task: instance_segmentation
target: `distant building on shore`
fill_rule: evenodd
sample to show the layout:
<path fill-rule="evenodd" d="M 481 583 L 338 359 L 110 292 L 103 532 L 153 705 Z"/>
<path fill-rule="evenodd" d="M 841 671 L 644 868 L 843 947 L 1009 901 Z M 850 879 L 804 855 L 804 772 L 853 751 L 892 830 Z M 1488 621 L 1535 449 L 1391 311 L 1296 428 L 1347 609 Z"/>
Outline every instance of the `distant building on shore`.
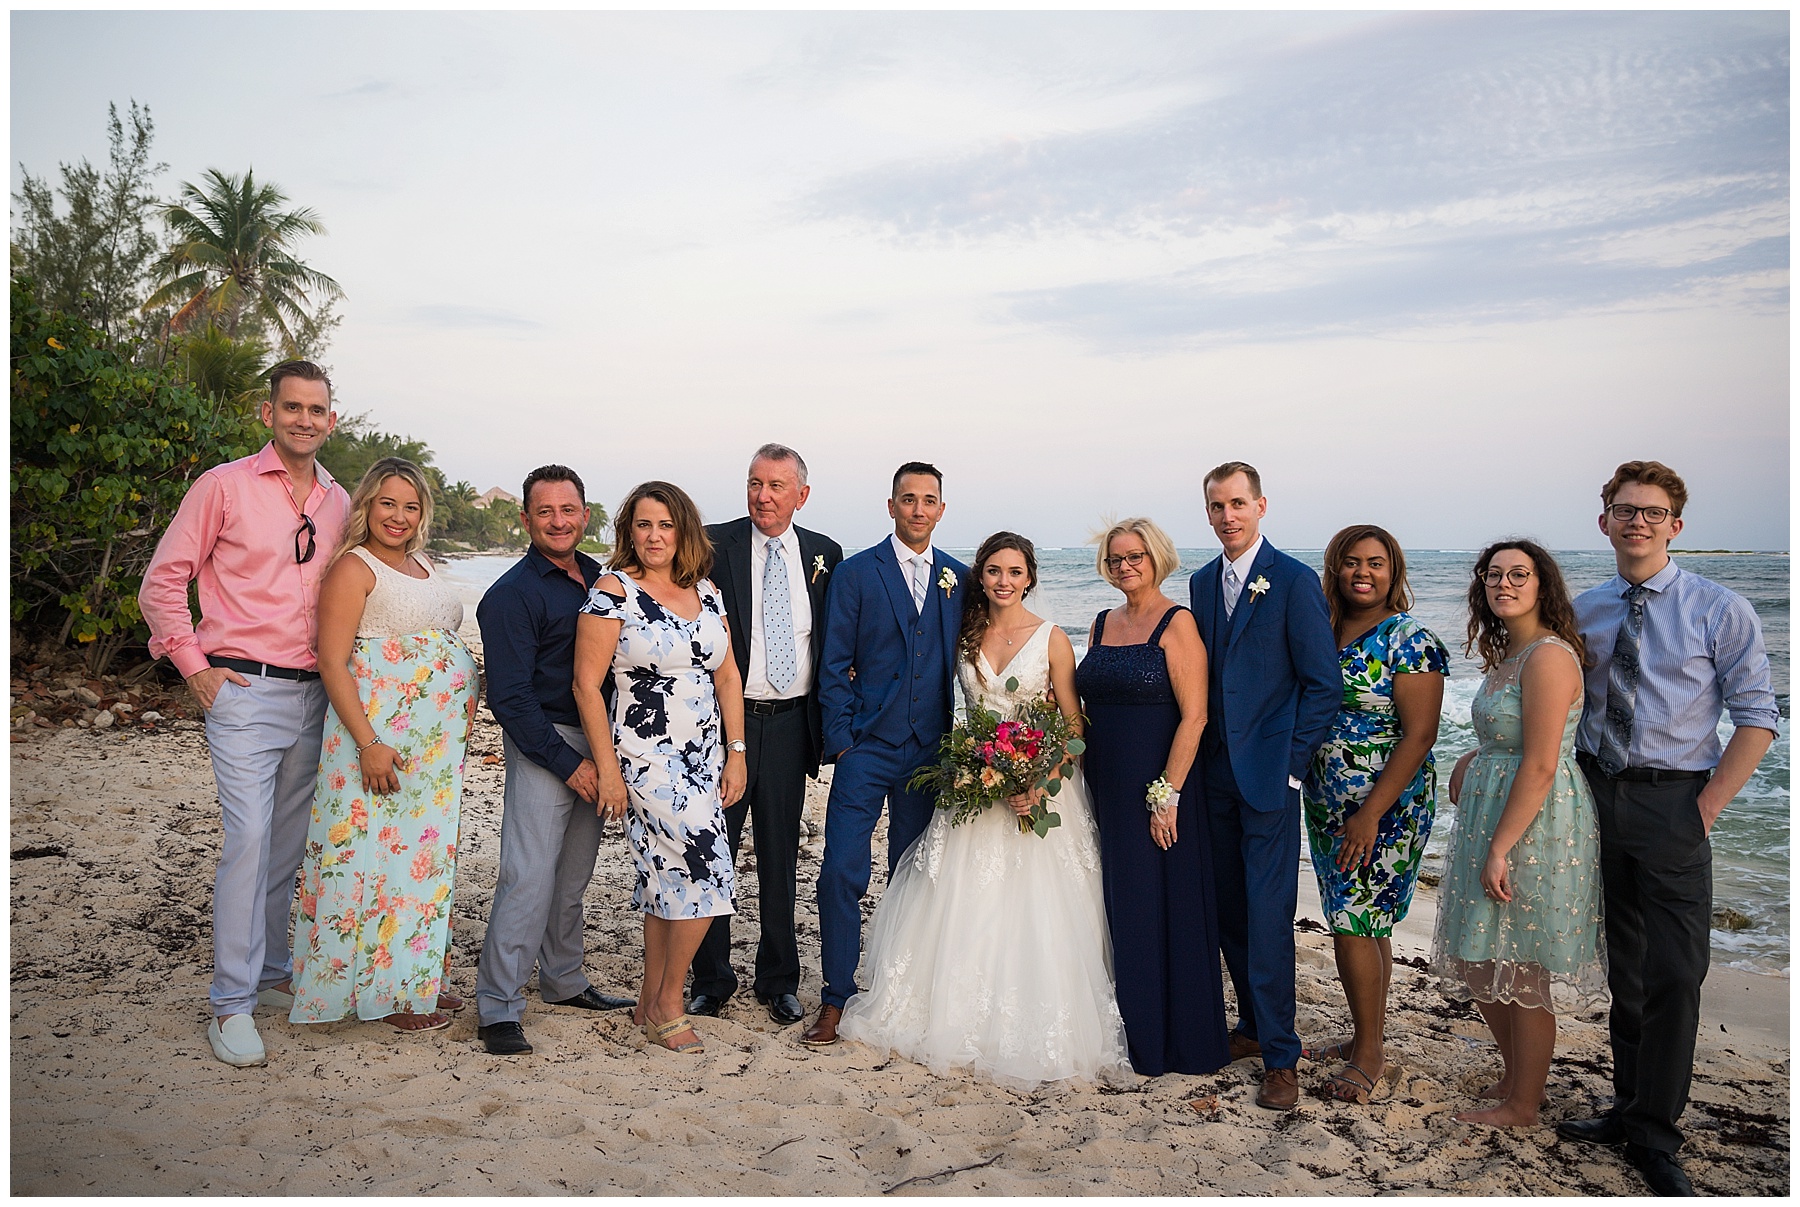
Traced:
<path fill-rule="evenodd" d="M 498 500 L 503 500 L 516 506 L 521 502 L 517 496 L 501 487 L 496 486 L 491 488 L 480 496 L 478 501 L 484 508 Z"/>

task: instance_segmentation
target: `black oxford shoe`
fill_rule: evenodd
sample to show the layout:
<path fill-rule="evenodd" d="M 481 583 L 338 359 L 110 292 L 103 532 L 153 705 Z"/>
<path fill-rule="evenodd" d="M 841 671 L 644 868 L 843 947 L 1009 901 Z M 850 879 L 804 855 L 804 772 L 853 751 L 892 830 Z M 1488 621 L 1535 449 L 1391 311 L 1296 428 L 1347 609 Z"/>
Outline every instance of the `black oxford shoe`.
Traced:
<path fill-rule="evenodd" d="M 532 1053 L 533 1049 L 526 1037 L 521 1024 L 515 1021 L 505 1021 L 478 1027 L 478 1036 L 489 1054 L 506 1056 Z"/>
<path fill-rule="evenodd" d="M 783 993 L 767 997 L 759 996 L 758 1001 L 765 1005 L 772 1020 L 784 1026 L 800 1022 L 805 1018 L 805 1013 L 797 996 L 791 993 Z"/>
<path fill-rule="evenodd" d="M 1585 1143 L 1615 1146 L 1626 1144 L 1627 1138 L 1623 1123 L 1617 1114 L 1608 1112 L 1599 1116 L 1586 1119 L 1560 1121 L 1555 1127 L 1556 1134 L 1563 1139 Z"/>
<path fill-rule="evenodd" d="M 693 995 L 688 1004 L 687 1013 L 692 1016 L 718 1017 L 729 998 L 702 993 Z"/>
<path fill-rule="evenodd" d="M 637 1003 L 635 999 L 604 994 L 589 986 L 580 993 L 570 998 L 546 1002 L 550 1006 L 569 1007 L 597 1011 L 606 1011 L 626 1009 L 635 1009 Z"/>
<path fill-rule="evenodd" d="M 1634 1143 L 1627 1143 L 1625 1147 L 1625 1159 L 1640 1173 L 1653 1193 L 1660 1197 L 1687 1197 L 1697 1195 L 1689 1179 L 1672 1154 Z"/>

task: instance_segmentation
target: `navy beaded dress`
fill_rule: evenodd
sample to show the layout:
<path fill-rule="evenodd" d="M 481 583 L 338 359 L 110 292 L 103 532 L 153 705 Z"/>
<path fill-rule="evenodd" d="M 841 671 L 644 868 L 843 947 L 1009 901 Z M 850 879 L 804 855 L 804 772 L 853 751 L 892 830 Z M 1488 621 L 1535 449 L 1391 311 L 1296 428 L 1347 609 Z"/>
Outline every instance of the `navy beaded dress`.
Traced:
<path fill-rule="evenodd" d="M 1214 900 L 1212 864 L 1198 757 L 1178 805 L 1176 843 L 1165 852 L 1151 839 L 1144 792 L 1161 775 L 1181 719 L 1160 640 L 1173 615 L 1184 608 L 1169 608 L 1145 644 L 1103 646 L 1104 611 L 1095 620 L 1087 653 L 1076 670 L 1076 684 L 1088 722 L 1084 771 L 1099 831 L 1104 894 L 1113 950 L 1117 998 L 1125 1024 L 1132 1066 L 1142 1075 L 1213 1072 L 1229 1062 Z"/>

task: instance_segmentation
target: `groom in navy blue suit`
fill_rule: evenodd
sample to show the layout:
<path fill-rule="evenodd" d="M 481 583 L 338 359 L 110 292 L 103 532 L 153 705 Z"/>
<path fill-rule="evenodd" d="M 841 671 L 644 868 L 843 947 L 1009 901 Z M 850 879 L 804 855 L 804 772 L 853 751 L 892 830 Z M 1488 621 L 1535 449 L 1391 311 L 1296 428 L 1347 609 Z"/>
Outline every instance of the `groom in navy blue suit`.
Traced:
<path fill-rule="evenodd" d="M 885 801 L 889 810 L 888 861 L 890 876 L 904 850 L 926 829 L 934 803 L 930 795 L 909 790 L 907 782 L 918 768 L 935 760 L 940 739 L 950 729 L 955 651 L 967 567 L 929 544 L 944 509 L 941 472 L 929 464 L 911 461 L 896 472 L 887 509 L 894 522 L 894 535 L 842 561 L 833 575 L 827 601 L 823 652 L 818 675 L 824 754 L 835 766 L 826 817 L 825 846 L 817 890 L 825 987 L 820 1014 L 800 1039 L 812 1047 L 835 1043 L 841 1009 L 856 990 L 855 975 L 861 952 L 861 901 L 871 877 L 872 837 Z"/>
<path fill-rule="evenodd" d="M 1318 574 L 1262 539 L 1259 529 L 1266 507 L 1257 470 L 1242 462 L 1226 462 L 1204 479 L 1209 521 L 1224 551 L 1190 578 L 1190 603 L 1201 630 L 1209 665 L 1209 722 L 1202 737 L 1201 764 L 1214 866 L 1220 943 L 1235 990 L 1241 1020 L 1229 1039 L 1233 1060 L 1261 1052 L 1265 1074 L 1255 1102 L 1268 1109 L 1293 1109 L 1298 1100 L 1294 935 L 1300 839 L 1300 784 L 1337 711 L 1342 689 L 1334 635 Z"/>

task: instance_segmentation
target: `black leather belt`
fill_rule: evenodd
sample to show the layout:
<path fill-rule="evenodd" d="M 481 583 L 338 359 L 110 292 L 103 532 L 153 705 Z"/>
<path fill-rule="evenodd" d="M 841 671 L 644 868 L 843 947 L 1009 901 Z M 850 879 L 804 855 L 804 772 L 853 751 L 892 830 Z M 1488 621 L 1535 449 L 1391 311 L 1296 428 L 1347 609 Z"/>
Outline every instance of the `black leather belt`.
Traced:
<path fill-rule="evenodd" d="M 1577 751 L 1577 760 L 1583 766 L 1615 780 L 1625 782 L 1645 782 L 1655 784 L 1685 781 L 1695 779 L 1709 779 L 1712 774 L 1711 770 L 1675 770 L 1626 767 L 1616 774 L 1609 775 L 1596 757 L 1584 751 Z"/>
<path fill-rule="evenodd" d="M 754 700 L 746 698 L 744 702 L 746 714 L 758 716 L 774 716 L 802 706 L 806 703 L 807 697 L 803 696 L 773 701 Z"/>
<path fill-rule="evenodd" d="M 215 667 L 233 670 L 248 675 L 305 682 L 317 680 L 321 677 L 316 670 L 303 670 L 275 666 L 253 661 L 209 654 L 208 663 Z"/>

